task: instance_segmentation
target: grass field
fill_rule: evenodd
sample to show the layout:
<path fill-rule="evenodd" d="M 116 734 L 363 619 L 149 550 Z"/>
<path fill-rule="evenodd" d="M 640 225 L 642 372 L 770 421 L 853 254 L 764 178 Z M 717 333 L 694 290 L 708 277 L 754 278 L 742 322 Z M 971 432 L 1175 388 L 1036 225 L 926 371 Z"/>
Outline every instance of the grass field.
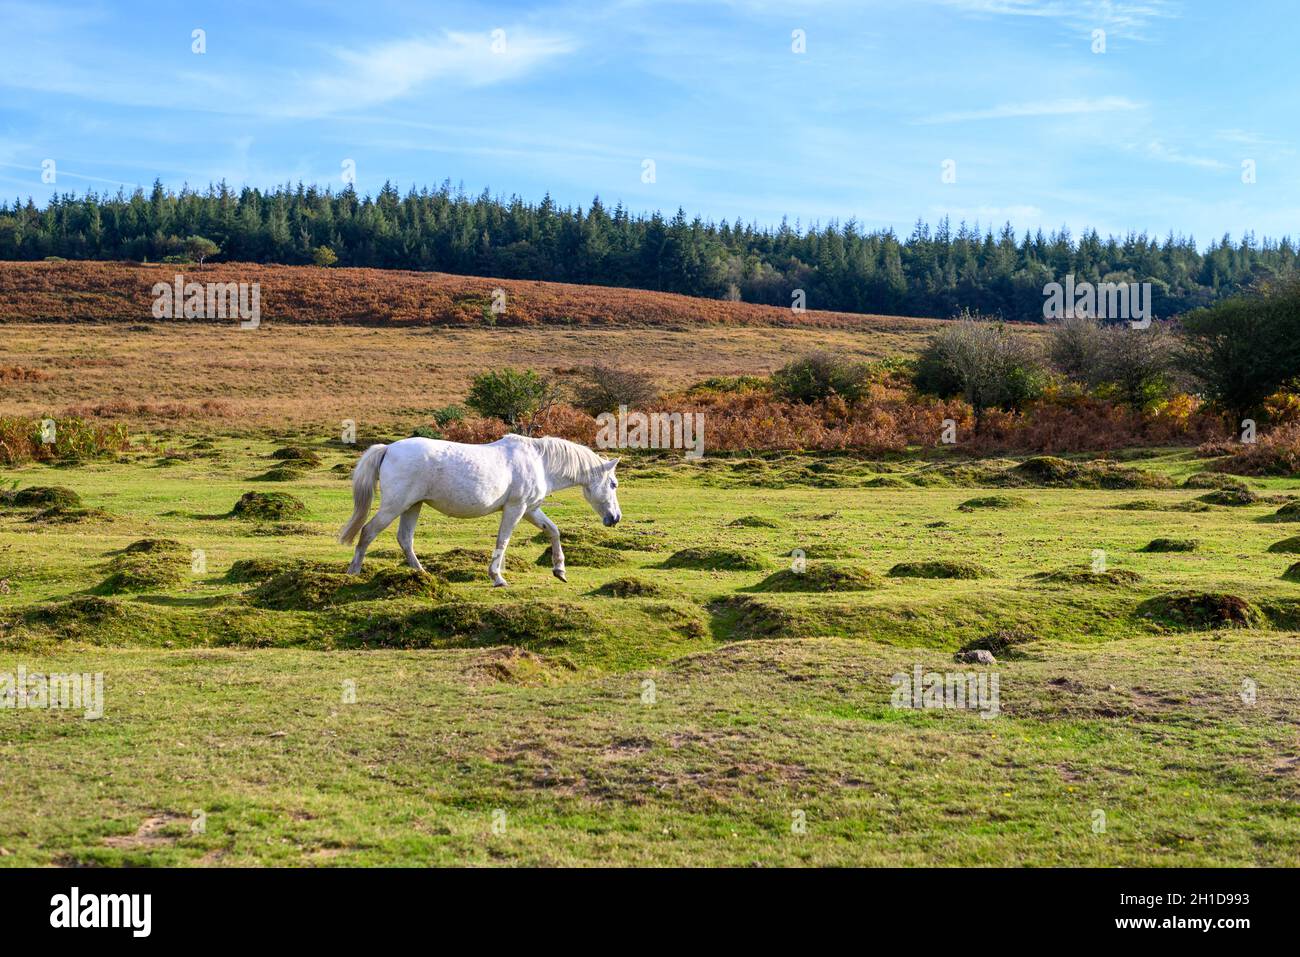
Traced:
<path fill-rule="evenodd" d="M 197 432 L 159 436 L 112 461 L 7 470 L 7 483 L 72 488 L 82 507 L 0 506 L 0 672 L 103 672 L 106 704 L 98 721 L 69 710 L 0 709 L 0 864 L 1096 864 L 1293 864 L 1300 855 L 1300 585 L 1281 577 L 1297 556 L 1268 549 L 1300 529 L 1274 517 L 1297 484 L 1281 479 L 1253 483 L 1259 499 L 1241 507 L 1197 501 L 1211 490 L 1182 486 L 1203 465 L 1185 450 L 1157 450 L 1070 480 L 1037 466 L 924 458 L 873 462 L 845 455 L 708 456 L 699 464 L 633 455 L 620 470 L 624 523 L 607 533 L 573 491 L 547 506 L 569 543 L 569 584 L 554 579 L 529 526 L 512 540 L 508 590 L 491 590 L 484 566 L 496 523 L 423 516 L 415 548 L 441 577 L 425 580 L 388 572 L 400 559 L 391 529 L 373 546 L 362 583 L 336 580 L 351 553 L 332 539 L 351 508 L 346 475 L 357 450 L 307 434 L 241 439 Z M 998 713 L 893 707 L 891 676 L 921 670 L 998 675 Z M 247 491 L 290 493 L 304 510 L 264 521 L 230 514 Z M 288 482 L 257 481 L 285 443 L 309 446 L 321 459 Z M 1000 634 L 996 665 L 954 663 L 958 648 Z M 923 561 L 980 578 L 899 577 L 894 566 Z M 1145 551 L 1160 538 L 1194 543 L 1182 551 Z M 145 553 L 123 550 L 139 540 L 174 540 Z M 792 549 L 806 553 L 804 574 L 790 575 Z"/>

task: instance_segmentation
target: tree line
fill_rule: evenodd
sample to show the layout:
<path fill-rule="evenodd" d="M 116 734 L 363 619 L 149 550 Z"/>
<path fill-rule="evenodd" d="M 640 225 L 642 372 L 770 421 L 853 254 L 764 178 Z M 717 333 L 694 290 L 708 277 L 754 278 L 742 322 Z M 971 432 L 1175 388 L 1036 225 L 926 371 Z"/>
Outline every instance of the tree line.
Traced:
<path fill-rule="evenodd" d="M 634 214 L 620 204 L 610 209 L 596 197 L 588 207 L 559 207 L 548 194 L 538 203 L 464 192 L 448 183 L 401 194 L 389 183 L 374 196 L 308 186 L 232 190 L 223 182 L 205 190 L 166 191 L 157 181 L 150 192 L 61 194 L 39 208 L 31 199 L 0 205 L 0 260 L 85 259 L 152 261 L 183 255 L 196 238 L 211 241 L 227 261 L 389 268 L 629 287 L 790 307 L 800 289 L 809 309 L 946 317 L 965 309 L 1013 320 L 1043 321 L 1044 286 L 1073 273 L 1078 281 L 1151 283 L 1155 315 L 1169 317 L 1297 273 L 1297 250 L 1290 239 L 1218 238 L 1202 251 L 1192 237 L 1133 235 L 1103 238 L 1093 229 L 1075 239 L 1067 229 L 1017 235 L 1009 223 L 996 231 L 942 220 L 935 228 L 919 221 L 906 239 L 891 230 L 867 231 L 856 220 L 804 227 L 784 221 L 777 227 L 688 219 L 685 212 Z"/>

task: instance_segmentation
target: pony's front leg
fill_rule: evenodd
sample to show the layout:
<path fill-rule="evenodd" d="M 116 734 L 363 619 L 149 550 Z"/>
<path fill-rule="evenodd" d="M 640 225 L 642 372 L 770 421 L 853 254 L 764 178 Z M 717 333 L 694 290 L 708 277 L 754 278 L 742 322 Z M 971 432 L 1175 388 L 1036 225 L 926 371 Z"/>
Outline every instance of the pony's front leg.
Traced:
<path fill-rule="evenodd" d="M 524 513 L 525 509 L 522 504 L 509 503 L 504 507 L 495 549 L 489 568 L 489 573 L 495 587 L 503 587 L 508 584 L 502 575 L 506 552 L 510 537 Z"/>
<path fill-rule="evenodd" d="M 525 517 L 534 525 L 549 535 L 551 542 L 553 573 L 559 580 L 567 582 L 564 554 L 561 545 L 561 540 L 558 528 L 552 520 L 544 514 L 539 506 L 525 513 Z"/>

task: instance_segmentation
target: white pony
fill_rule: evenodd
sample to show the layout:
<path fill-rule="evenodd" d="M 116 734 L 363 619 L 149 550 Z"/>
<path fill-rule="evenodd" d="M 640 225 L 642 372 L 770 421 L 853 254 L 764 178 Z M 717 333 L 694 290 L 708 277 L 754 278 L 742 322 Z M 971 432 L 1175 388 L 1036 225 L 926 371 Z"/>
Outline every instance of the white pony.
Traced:
<path fill-rule="evenodd" d="M 496 546 L 488 571 L 495 587 L 508 585 L 501 573 L 510 536 L 521 518 L 527 519 L 550 536 L 554 576 L 567 582 L 559 529 L 539 508 L 550 493 L 580 485 L 586 499 L 608 528 L 622 518 L 616 494 L 615 459 L 607 461 L 585 446 L 558 438 L 531 438 L 512 434 L 490 444 L 474 445 L 414 437 L 393 443 L 372 445 L 363 453 L 353 471 L 354 512 L 338 537 L 346 545 L 361 532 L 348 573 L 359 575 L 367 548 L 392 521 L 400 516 L 397 537 L 411 568 L 422 569 L 412 544 L 421 506 L 426 503 L 448 516 L 471 519 L 502 511 Z M 366 522 L 377 480 L 382 490 L 381 508 Z"/>

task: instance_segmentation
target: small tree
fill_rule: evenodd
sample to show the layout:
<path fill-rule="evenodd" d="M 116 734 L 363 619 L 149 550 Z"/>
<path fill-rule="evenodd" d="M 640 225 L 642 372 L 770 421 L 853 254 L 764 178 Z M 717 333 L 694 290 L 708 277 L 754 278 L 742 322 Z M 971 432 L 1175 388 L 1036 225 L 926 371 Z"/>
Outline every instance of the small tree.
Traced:
<path fill-rule="evenodd" d="M 508 368 L 497 371 L 486 372 L 474 377 L 465 404 L 484 417 L 502 419 L 511 431 L 531 436 L 540 416 L 559 400 L 559 389 L 553 381 L 532 370 L 518 370 Z"/>
<path fill-rule="evenodd" d="M 192 260 L 197 261 L 198 265 L 202 266 L 207 258 L 218 255 L 221 251 L 217 244 L 203 236 L 194 235 L 185 239 L 183 244 L 186 255 Z"/>
<path fill-rule="evenodd" d="M 870 381 L 870 367 L 867 363 L 849 360 L 825 351 L 804 354 L 772 374 L 773 391 L 779 396 L 793 402 L 810 403 L 837 396 L 851 402 L 862 398 L 867 392 Z"/>
<path fill-rule="evenodd" d="M 652 376 L 641 372 L 613 367 L 602 363 L 595 363 L 582 370 L 580 379 L 575 389 L 577 406 L 592 416 L 616 411 L 620 405 L 635 407 L 650 404 L 659 398 L 660 392 Z"/>
<path fill-rule="evenodd" d="M 1170 374 L 1173 367 L 1173 340 L 1166 323 L 1155 323 L 1146 328 L 1133 328 L 1127 322 L 1105 327 L 1099 361 L 1094 378 L 1113 387 L 1120 400 L 1136 408 L 1140 408 L 1166 395 L 1170 388 Z"/>
<path fill-rule="evenodd" d="M 1232 416 L 1235 422 L 1262 412 L 1264 400 L 1284 384 L 1300 375 L 1300 282 L 1263 289 L 1254 294 L 1226 299 L 1209 307 L 1193 311 L 1182 318 L 1183 341 L 1175 359 L 1177 366 L 1198 381 L 1206 398 Z"/>
<path fill-rule="evenodd" d="M 1106 336 L 1098 320 L 1088 317 L 1076 316 L 1054 321 L 1049 326 L 1048 358 L 1056 370 L 1071 379 L 1091 387 L 1099 383 Z"/>
<path fill-rule="evenodd" d="M 967 311 L 932 338 L 918 361 L 914 383 L 918 391 L 936 394 L 943 398 L 963 397 L 971 406 L 978 422 L 988 408 L 1017 409 L 1041 393 L 1045 378 L 1039 358 L 1027 341 L 1000 323 L 985 321 Z"/>
<path fill-rule="evenodd" d="M 337 254 L 329 246 L 321 245 L 316 248 L 313 253 L 313 261 L 316 266 L 321 267 L 330 267 L 335 265 L 338 260 Z"/>

